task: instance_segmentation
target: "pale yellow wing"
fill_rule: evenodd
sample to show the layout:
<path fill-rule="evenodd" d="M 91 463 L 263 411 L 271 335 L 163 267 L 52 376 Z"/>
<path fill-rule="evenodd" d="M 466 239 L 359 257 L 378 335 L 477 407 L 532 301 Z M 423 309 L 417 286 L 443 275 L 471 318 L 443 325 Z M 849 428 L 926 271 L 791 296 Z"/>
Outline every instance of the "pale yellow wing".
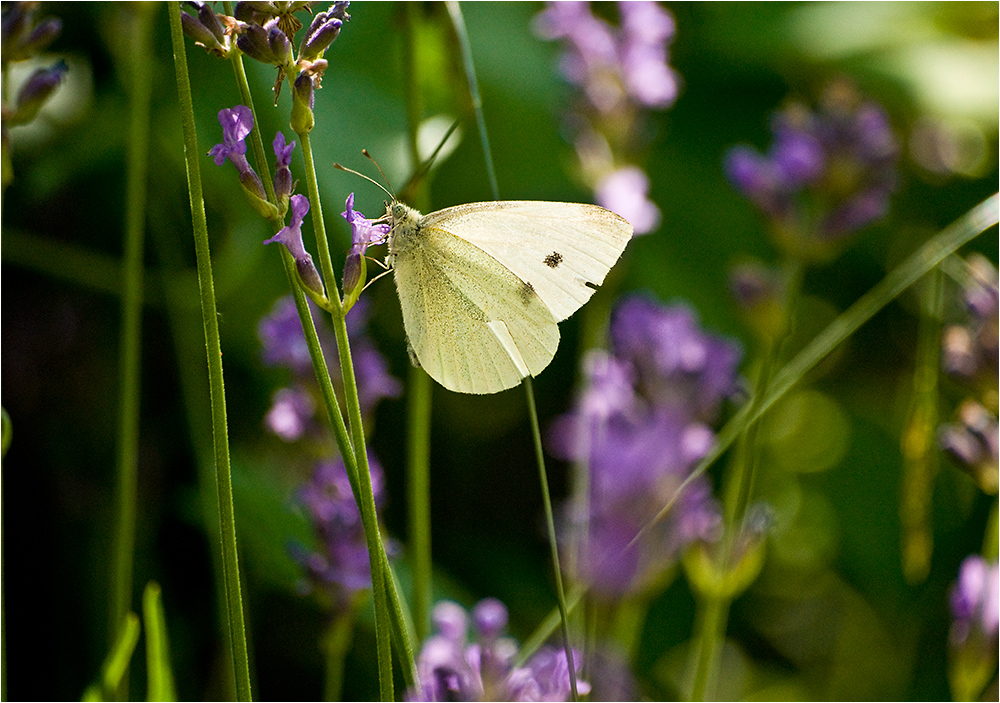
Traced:
<path fill-rule="evenodd" d="M 422 221 L 417 243 L 394 256 L 393 265 L 407 336 L 418 361 L 431 377 L 448 389 L 459 392 L 481 394 L 498 392 L 516 385 L 527 375 L 537 375 L 549 364 L 558 346 L 559 330 L 553 315 L 532 287 L 475 245 Z"/>
<path fill-rule="evenodd" d="M 439 227 L 483 250 L 522 280 L 533 287 L 556 321 L 567 318 L 588 300 L 621 255 L 633 233 L 633 228 L 624 218 L 599 206 L 588 204 L 533 201 L 502 201 L 465 204 L 430 213 L 421 220 L 421 227 Z"/>

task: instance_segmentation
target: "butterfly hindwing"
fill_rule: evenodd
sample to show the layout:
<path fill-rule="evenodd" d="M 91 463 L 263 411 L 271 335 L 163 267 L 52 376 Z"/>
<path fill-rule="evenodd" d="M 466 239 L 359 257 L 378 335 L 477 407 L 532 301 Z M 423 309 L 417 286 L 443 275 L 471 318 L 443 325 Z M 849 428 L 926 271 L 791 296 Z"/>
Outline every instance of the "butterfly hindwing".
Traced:
<path fill-rule="evenodd" d="M 596 205 L 537 201 L 503 201 L 466 204 L 431 213 L 421 220 L 422 227 L 439 227 L 481 249 L 523 281 L 531 285 L 557 322 L 567 318 L 588 300 L 620 256 L 632 235 L 632 227 L 625 219 Z"/>

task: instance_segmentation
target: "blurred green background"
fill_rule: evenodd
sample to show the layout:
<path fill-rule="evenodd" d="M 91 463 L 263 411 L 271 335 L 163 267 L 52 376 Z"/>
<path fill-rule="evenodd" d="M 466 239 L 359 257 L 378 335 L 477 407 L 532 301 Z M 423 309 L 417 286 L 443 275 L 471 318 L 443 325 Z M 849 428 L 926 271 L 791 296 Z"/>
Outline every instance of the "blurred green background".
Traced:
<path fill-rule="evenodd" d="M 165 7 L 157 7 L 152 56 L 127 53 L 129 3 L 42 3 L 43 14 L 63 18 L 63 32 L 48 53 L 67 58 L 70 75 L 36 126 L 11 133 L 15 179 L 3 198 L 2 402 L 13 421 L 14 439 L 3 465 L 3 582 L 10 697 L 75 700 L 96 674 L 105 655 L 116 431 L 119 300 L 127 113 L 122 70 L 133 61 L 147 63 L 154 76 L 146 252 L 136 593 L 152 578 L 163 586 L 178 693 L 183 700 L 224 696 L 212 545 L 205 533 L 200 462 L 211 460 L 204 345 L 199 314 L 179 115 Z M 684 3 L 668 6 L 678 22 L 670 63 L 684 81 L 676 106 L 650 115 L 651 138 L 644 162 L 663 220 L 658 231 L 632 242 L 598 305 L 634 289 L 691 302 L 707 329 L 751 343 L 727 290 L 727 267 L 746 255 L 775 259 L 755 209 L 726 183 L 722 157 L 737 142 L 767 148 L 769 115 L 790 95 L 812 102 L 830 79 L 846 75 L 866 96 L 884 103 L 903 146 L 900 186 L 889 217 L 864 231 L 842 257 L 806 275 L 809 338 L 882 278 L 895 262 L 997 189 L 997 3 Z M 791 417 L 800 424 L 769 445 L 776 465 L 811 466 L 792 482 L 758 487 L 782 518 L 762 577 L 733 607 L 722 697 L 881 699 L 946 699 L 947 592 L 963 556 L 980 550 L 991 501 L 946 459 L 933 487 L 933 557 L 927 578 L 907 583 L 900 558 L 900 439 L 912 382 L 918 306 L 909 292 L 869 323 L 815 374 Z M 289 541 L 309 542 L 309 529 L 292 498 L 310 463 L 263 429 L 262 418 L 288 374 L 262 365 L 257 322 L 288 289 L 277 252 L 259 245 L 271 232 L 246 203 L 230 166 L 216 168 L 206 156 L 201 160 L 216 277 L 255 696 L 262 699 L 315 699 L 321 692 L 323 610 L 296 590 L 299 571 L 286 552 Z M 553 605 L 536 474 L 522 393 L 463 397 L 435 387 L 432 436 L 433 548 L 441 592 L 469 604 L 492 595 L 509 605 L 512 634 L 524 639 Z M 574 91 L 557 73 L 558 46 L 531 33 L 536 3 L 464 4 L 502 198 L 589 201 L 561 122 Z M 327 54 L 330 65 L 316 98 L 315 156 L 335 259 L 347 248 L 349 231 L 339 214 L 349 192 L 368 216 L 381 214 L 383 193 L 332 166 L 335 161 L 370 172 L 362 147 L 373 153 L 397 188 L 406 182 L 403 23 L 397 4 L 355 2 L 351 19 Z M 651 605 L 636 663 L 645 697 L 672 698 L 694 616 L 694 600 L 681 576 Z M 422 3 L 418 43 L 424 116 L 465 117 L 468 98 L 443 6 Z M 370 443 L 387 473 L 387 532 L 405 544 L 405 397 L 380 405 Z M 491 198 L 474 121 L 464 120 L 461 143 L 436 169 L 430 188 L 432 209 Z M 216 112 L 240 102 L 230 67 L 187 41 L 201 152 L 220 140 Z M 560 352 L 535 384 L 543 426 L 572 403 L 579 356 L 578 319 L 563 322 Z M 387 277 L 366 291 L 372 311 L 371 333 L 399 379 L 406 380 L 408 364 L 396 293 Z M 956 171 L 928 169 L 910 150 L 915 127 L 930 119 L 949 127 L 971 154 Z M 270 108 L 273 69 L 247 61 L 266 144 L 279 128 L 289 136 L 287 92 Z M 348 664 L 346 698 L 375 696 L 374 635 L 363 624 Z M 556 498 L 565 495 L 566 467 L 552 461 L 551 478 Z M 945 384 L 940 413 L 947 419 L 962 390 Z M 996 262 L 998 237 L 991 231 L 973 245 Z M 140 657 L 136 659 L 132 696 L 143 692 Z M 301 179 L 299 150 L 291 169 Z M 597 10 L 614 19 L 614 5 Z"/>

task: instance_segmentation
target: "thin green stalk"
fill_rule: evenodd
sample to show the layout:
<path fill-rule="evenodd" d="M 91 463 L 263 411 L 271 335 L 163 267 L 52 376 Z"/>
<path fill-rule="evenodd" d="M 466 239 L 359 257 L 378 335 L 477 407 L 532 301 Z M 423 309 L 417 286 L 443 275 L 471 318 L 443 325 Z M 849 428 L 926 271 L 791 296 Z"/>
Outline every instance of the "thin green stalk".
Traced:
<path fill-rule="evenodd" d="M 223 369 L 208 236 L 198 159 L 202 153 L 198 146 L 179 4 L 168 3 L 172 42 L 185 146 L 185 159 L 192 216 L 202 316 L 205 332 L 212 412 L 213 439 L 220 514 L 220 528 L 233 663 L 236 679 L 237 699 L 248 702 L 252 698 L 239 569 L 230 467 Z"/>
<path fill-rule="evenodd" d="M 491 153 L 482 106 L 482 99 L 480 93 L 471 49 L 471 45 L 461 9 L 457 0 L 447 0 L 446 5 L 458 39 L 462 57 L 464 70 L 467 78 L 473 109 L 475 114 L 492 195 L 494 200 L 499 200 L 499 190 Z"/>
<path fill-rule="evenodd" d="M 910 584 L 922 582 L 928 576 L 933 548 L 933 532 L 931 522 L 931 504 L 934 479 L 938 471 L 940 454 L 936 442 L 939 395 L 938 387 L 941 346 L 941 318 L 943 302 L 943 273 L 939 268 L 923 280 L 920 292 L 920 315 L 918 329 L 918 341 L 910 406 L 900 442 L 903 459 L 903 474 L 901 483 L 900 516 L 902 529 L 901 540 L 901 556 L 904 575 Z"/>
<path fill-rule="evenodd" d="M 738 412 L 721 430 L 712 449 L 681 484 L 657 515 L 644 526 L 628 545 L 631 549 L 656 524 L 666 516 L 687 487 L 723 454 L 751 423 L 755 422 L 834 349 L 911 285 L 961 247 L 998 222 L 998 206 L 1000 194 L 994 194 L 930 240 L 898 266 L 836 319 L 776 374 L 765 398 L 757 405 L 750 403 Z"/>
<path fill-rule="evenodd" d="M 570 677 L 572 700 L 579 700 L 574 660 L 569 634 L 568 610 L 564 591 L 546 470 L 531 377 L 523 379 L 532 427 L 548 533 L 564 645 Z M 446 3 L 458 40 L 483 150 L 493 198 L 499 201 L 500 195 L 488 138 L 469 37 L 460 6 L 456 0 L 450 0 Z"/>
<path fill-rule="evenodd" d="M 343 676 L 345 659 L 350 647 L 353 634 L 353 616 L 347 616 L 335 615 L 322 639 L 325 652 L 324 683 L 324 701 L 338 701 L 342 699 Z"/>
<path fill-rule="evenodd" d="M 143 616 L 146 632 L 145 642 L 147 666 L 148 690 L 147 701 L 173 701 L 177 699 L 169 653 L 169 643 L 166 625 L 166 618 L 162 603 L 161 588 L 158 583 L 150 580 L 143 592 Z"/>
<path fill-rule="evenodd" d="M 430 471 L 432 391 L 431 379 L 423 369 L 411 366 L 408 377 L 407 464 L 408 536 L 413 586 L 413 615 L 417 641 L 423 641 L 430 636 L 433 593 L 433 572 L 431 538 L 430 492 Z M 417 139 L 422 110 L 420 98 L 417 53 L 420 4 L 407 2 L 400 6 L 405 23 L 404 46 L 405 99 L 407 111 L 407 140 L 412 168 L 417 172 L 421 165 Z M 423 178 L 416 184 L 412 205 L 421 211 L 426 211 L 429 205 L 427 178 Z"/>
<path fill-rule="evenodd" d="M 143 259 L 148 169 L 148 151 L 153 60 L 136 60 L 121 68 L 129 73 L 126 79 L 129 98 L 129 136 L 126 160 L 126 207 L 124 241 L 123 286 L 121 302 L 122 327 L 120 341 L 121 354 L 119 362 L 119 413 L 115 502 L 115 524 L 108 631 L 110 640 L 115 637 L 131 607 L 137 507 L 140 396 L 141 324 L 143 301 Z M 129 19 L 134 22 L 129 35 L 133 55 L 149 59 L 151 28 L 156 5 L 138 5 L 131 10 Z M 128 679 L 126 670 L 119 695 L 127 698 Z"/>
<path fill-rule="evenodd" d="M 408 480 L 407 491 L 408 496 L 409 540 L 413 578 L 413 609 L 417 640 L 423 642 L 430 634 L 432 599 L 432 567 L 430 497 L 430 459 L 431 381 L 426 372 L 416 367 L 411 367 L 408 378 L 407 471 Z"/>
<path fill-rule="evenodd" d="M 729 601 L 714 595 L 703 597 L 699 607 L 699 621 L 697 629 L 703 634 L 696 639 L 698 650 L 690 700 L 695 701 L 706 700 L 709 682 L 717 680 L 716 673 L 718 669 L 720 644 L 724 637 L 728 615 Z"/>
<path fill-rule="evenodd" d="M 306 167 L 306 179 L 311 205 L 311 212 L 322 274 L 333 309 L 331 314 L 342 375 L 349 430 L 356 468 L 359 504 L 368 548 L 374 596 L 380 695 L 386 701 L 393 699 L 392 656 L 391 642 L 393 617 L 389 611 L 389 590 L 395 588 L 386 571 L 387 560 L 378 525 L 355 375 L 347 333 L 346 322 L 333 268 L 325 228 L 309 133 L 303 132 L 298 134 L 301 141 Z M 397 613 L 395 618 L 400 621 L 403 617 Z"/>
<path fill-rule="evenodd" d="M 563 643 L 568 665 L 572 700 L 579 701 L 574 658 L 570 639 L 568 621 L 568 611 L 562 579 L 552 506 L 549 490 L 540 430 L 538 421 L 531 377 L 527 376 L 523 381 L 527 400 L 542 493 L 543 502 L 558 603 L 560 614 Z"/>

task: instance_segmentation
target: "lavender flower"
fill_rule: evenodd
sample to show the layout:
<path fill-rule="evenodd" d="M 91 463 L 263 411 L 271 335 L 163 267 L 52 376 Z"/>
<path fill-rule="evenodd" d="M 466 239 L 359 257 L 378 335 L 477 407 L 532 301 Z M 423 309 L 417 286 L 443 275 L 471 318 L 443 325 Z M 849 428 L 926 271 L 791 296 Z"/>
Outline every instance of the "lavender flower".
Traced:
<path fill-rule="evenodd" d="M 5 70 L 9 62 L 26 60 L 45 50 L 61 33 L 62 24 L 60 19 L 52 17 L 36 23 L 35 13 L 39 6 L 37 3 L 23 2 L 11 2 L 3 4 L 2 15 L 2 42 L 0 42 L 2 55 L 2 64 Z"/>
<path fill-rule="evenodd" d="M 862 101 L 846 83 L 836 83 L 826 92 L 817 113 L 795 102 L 776 114 L 772 122 L 773 143 L 766 155 L 742 144 L 730 150 L 725 163 L 727 174 L 734 187 L 757 205 L 771 223 L 779 244 L 795 256 L 815 260 L 826 260 L 838 251 L 838 243 L 851 233 L 884 216 L 888 209 L 889 197 L 896 187 L 899 146 L 884 111 L 876 104 Z"/>
<path fill-rule="evenodd" d="M 954 700 L 985 700 L 984 689 L 991 680 L 995 680 L 998 654 L 998 629 L 1000 625 L 1000 577 L 997 561 L 989 562 L 977 555 L 965 558 L 961 565 L 957 582 L 953 588 L 950 601 L 952 619 L 949 647 L 949 678 Z"/>
<path fill-rule="evenodd" d="M 244 140 L 251 132 L 254 124 L 252 110 L 242 105 L 238 105 L 231 109 L 222 109 L 217 116 L 223 129 L 223 141 L 213 146 L 208 153 L 213 158 L 216 165 L 222 166 L 227 159 L 238 169 L 240 182 L 251 203 L 263 217 L 270 217 L 275 214 L 274 206 L 269 203 L 262 182 L 246 159 L 246 144 Z"/>
<path fill-rule="evenodd" d="M 709 424 L 715 420 L 723 400 L 733 396 L 739 388 L 736 373 L 741 354 L 737 346 L 700 330 L 690 310 L 682 306 L 666 307 L 644 297 L 630 297 L 620 302 L 613 313 L 611 325 L 612 352 L 591 352 L 585 359 L 585 388 L 575 410 L 557 419 L 549 433 L 549 449 L 558 457 L 586 465 L 590 477 L 586 514 L 568 510 L 568 529 L 577 533 L 579 575 L 603 598 L 614 598 L 653 586 L 690 542 L 714 539 L 721 521 L 707 481 L 698 479 L 687 487 L 666 518 L 651 526 L 637 545 L 628 545 L 671 499 L 696 462 L 710 450 L 715 439 Z"/>
<path fill-rule="evenodd" d="M 325 290 L 321 279 L 310 254 L 305 249 L 302 238 L 301 228 L 304 217 L 309 211 L 310 205 L 307 197 L 298 193 L 290 198 L 292 214 L 291 222 L 270 239 L 264 241 L 265 245 L 276 242 L 284 245 L 294 259 L 297 271 L 300 279 L 307 290 L 321 299 L 325 299 Z"/>
<path fill-rule="evenodd" d="M 951 593 L 951 605 L 952 619 L 951 640 L 953 646 L 960 646 L 966 643 L 973 637 L 980 637 L 994 648 L 994 659 L 1000 625 L 1000 576 L 997 563 L 989 563 L 981 557 L 975 555 L 965 558 L 960 568 L 958 580 Z"/>
<path fill-rule="evenodd" d="M 476 639 L 471 644 L 468 639 L 469 616 L 460 605 L 447 601 L 438 603 L 432 614 L 437 633 L 425 641 L 417 660 L 420 689 L 407 691 L 407 700 L 436 701 L 567 701 L 571 692 L 567 659 L 563 648 L 542 647 L 520 668 L 514 668 L 518 645 L 511 639 L 503 636 L 507 621 L 507 608 L 497 599 L 485 599 L 475 606 L 471 618 Z M 588 683 L 577 680 L 578 689 L 583 695 L 590 690 Z M 574 669 L 580 671 L 580 657 L 574 653 Z"/>
<path fill-rule="evenodd" d="M 938 438 L 940 446 L 960 462 L 960 466 L 971 474 L 985 493 L 996 495 L 1000 481 L 1000 463 L 998 459 L 998 420 L 996 414 L 996 402 L 998 383 L 998 304 L 998 270 L 984 257 L 975 254 L 967 263 L 963 295 L 965 311 L 964 321 L 947 326 L 944 331 L 942 345 L 942 363 L 944 370 L 968 389 L 973 395 L 960 404 L 954 421 L 939 428 Z"/>
<path fill-rule="evenodd" d="M 258 335 L 263 347 L 263 360 L 268 366 L 289 368 L 295 377 L 294 391 L 308 396 L 313 402 L 305 403 L 293 395 L 276 394 L 273 408 L 269 411 L 267 427 L 287 441 L 300 427 L 304 435 L 314 424 L 314 413 L 319 392 L 316 388 L 311 359 L 293 299 L 288 295 L 276 303 L 269 315 L 262 319 L 258 327 Z M 367 308 L 362 299 L 347 315 L 348 332 L 351 338 L 352 352 L 361 410 L 364 415 L 370 414 L 382 399 L 399 396 L 402 390 L 400 382 L 389 373 L 388 365 L 366 332 Z M 337 359 L 337 346 L 331 330 L 310 303 L 314 322 L 325 357 L 331 361 Z M 335 384 L 340 374 L 333 374 Z"/>
<path fill-rule="evenodd" d="M 306 571 L 309 587 L 329 594 L 336 608 L 348 608 L 355 594 L 371 585 L 370 561 L 361 516 L 342 459 L 337 460 L 320 462 L 315 466 L 310 482 L 303 487 L 298 496 L 299 501 L 306 509 L 320 547 L 319 551 L 308 553 L 297 547 L 292 553 Z M 384 479 L 382 469 L 373 456 L 369 454 L 369 469 L 377 509 L 384 503 Z"/>
<path fill-rule="evenodd" d="M 364 255 L 368 246 L 383 243 L 389 234 L 390 228 L 389 223 L 380 223 L 376 220 L 367 219 L 362 213 L 353 209 L 354 199 L 354 192 L 348 196 L 346 203 L 346 211 L 340 214 L 350 223 L 352 244 L 351 248 L 346 258 L 343 279 L 343 287 L 345 298 L 353 303 L 357 298 L 365 282 L 365 272 Z"/>
<path fill-rule="evenodd" d="M 621 26 L 617 28 L 594 16 L 587 2 L 551 2 L 535 19 L 535 32 L 545 39 L 562 41 L 564 49 L 560 59 L 560 69 L 567 80 L 579 87 L 584 99 L 567 121 L 571 126 L 584 177 L 599 204 L 620 214 L 632 224 L 636 236 L 654 231 L 660 223 L 660 211 L 648 197 L 649 179 L 641 169 L 631 163 L 648 130 L 642 124 L 644 110 L 669 108 L 678 96 L 679 80 L 668 64 L 668 46 L 675 32 L 674 18 L 655 2 L 619 2 Z"/>

